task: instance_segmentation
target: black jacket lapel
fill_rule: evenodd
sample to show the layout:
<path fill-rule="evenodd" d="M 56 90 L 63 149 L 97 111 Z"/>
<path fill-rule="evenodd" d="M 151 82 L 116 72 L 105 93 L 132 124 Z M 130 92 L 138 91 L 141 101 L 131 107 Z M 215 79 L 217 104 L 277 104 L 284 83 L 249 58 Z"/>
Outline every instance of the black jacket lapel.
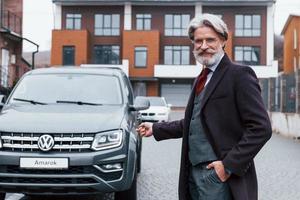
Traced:
<path fill-rule="evenodd" d="M 218 84 L 219 82 L 222 78 L 225 72 L 227 71 L 228 67 L 231 63 L 231 62 L 226 54 L 225 54 L 219 64 L 209 82 L 206 87 L 205 92 L 205 94 L 202 101 L 201 102 L 200 108 L 202 111 L 202 109 L 211 95 L 214 90 Z"/>

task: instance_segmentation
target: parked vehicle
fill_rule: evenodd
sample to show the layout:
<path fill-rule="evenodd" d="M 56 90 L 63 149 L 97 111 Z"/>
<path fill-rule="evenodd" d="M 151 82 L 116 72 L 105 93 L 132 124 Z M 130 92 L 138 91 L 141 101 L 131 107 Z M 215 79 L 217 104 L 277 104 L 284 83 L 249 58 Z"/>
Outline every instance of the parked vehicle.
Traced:
<path fill-rule="evenodd" d="M 141 111 L 140 112 L 140 116 L 142 121 L 157 122 L 165 122 L 169 121 L 170 118 L 171 104 L 167 104 L 167 103 L 164 97 L 156 97 L 153 96 L 149 97 L 145 97 L 145 99 L 148 99 L 150 103 L 150 107 L 148 109 Z"/>
<path fill-rule="evenodd" d="M 141 98 L 134 98 L 129 79 L 119 68 L 96 68 L 60 67 L 58 68 L 39 69 L 28 72 L 23 76 L 10 95 L 5 103 L 0 103 L 0 164 L 0 199 L 4 199 L 5 192 L 15 192 L 33 195 L 97 194 L 115 192 L 115 199 L 136 199 L 136 175 L 140 168 L 141 154 L 141 139 L 136 131 L 138 111 L 149 107 L 149 102 Z"/>

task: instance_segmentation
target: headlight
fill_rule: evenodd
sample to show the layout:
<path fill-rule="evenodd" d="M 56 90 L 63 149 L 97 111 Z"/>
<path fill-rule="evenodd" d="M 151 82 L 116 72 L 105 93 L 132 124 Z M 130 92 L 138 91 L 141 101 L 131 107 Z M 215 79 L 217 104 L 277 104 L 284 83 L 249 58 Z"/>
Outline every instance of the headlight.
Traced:
<path fill-rule="evenodd" d="M 112 131 L 104 132 L 96 134 L 91 148 L 94 150 L 101 150 L 118 147 L 119 146 L 121 145 L 123 136 L 123 131 L 121 130 L 116 130 Z"/>

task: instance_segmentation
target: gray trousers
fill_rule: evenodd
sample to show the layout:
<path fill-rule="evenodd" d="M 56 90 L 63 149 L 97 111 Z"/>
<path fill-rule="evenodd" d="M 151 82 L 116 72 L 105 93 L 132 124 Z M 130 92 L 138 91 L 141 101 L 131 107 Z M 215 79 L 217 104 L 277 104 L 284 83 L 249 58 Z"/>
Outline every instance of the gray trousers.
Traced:
<path fill-rule="evenodd" d="M 225 181 L 223 184 L 219 178 L 214 169 L 206 169 L 207 164 L 199 164 L 195 166 L 192 166 L 190 170 L 189 183 L 190 193 L 192 197 L 192 200 L 233 200 L 230 189 L 227 183 Z"/>

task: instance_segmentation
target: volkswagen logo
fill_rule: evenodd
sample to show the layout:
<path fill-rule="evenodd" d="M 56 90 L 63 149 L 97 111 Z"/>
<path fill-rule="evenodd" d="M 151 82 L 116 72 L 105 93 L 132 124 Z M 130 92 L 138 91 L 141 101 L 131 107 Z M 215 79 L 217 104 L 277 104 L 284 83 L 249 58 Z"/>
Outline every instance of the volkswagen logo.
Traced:
<path fill-rule="evenodd" d="M 48 151 L 52 149 L 54 145 L 54 138 L 50 135 L 43 135 L 39 137 L 38 142 L 39 143 L 37 143 L 40 150 L 44 151 Z"/>

